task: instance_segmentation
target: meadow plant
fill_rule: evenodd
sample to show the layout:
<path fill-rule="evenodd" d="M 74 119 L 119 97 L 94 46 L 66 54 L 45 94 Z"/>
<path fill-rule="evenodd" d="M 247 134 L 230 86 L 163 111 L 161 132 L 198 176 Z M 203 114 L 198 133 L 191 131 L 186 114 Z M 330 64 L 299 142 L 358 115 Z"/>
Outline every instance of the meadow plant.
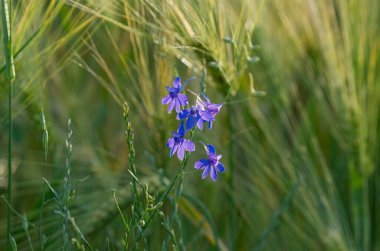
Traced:
<path fill-rule="evenodd" d="M 237 250 L 380 250 L 379 226 L 380 162 L 380 112 L 380 15 L 379 0 L 348 1 L 266 0 L 166 0 L 65 0 L 17 1 L 1 0 L 2 35 L 0 73 L 0 193 L 9 193 L 9 204 L 0 204 L 0 250 L 12 249 L 33 250 L 91 249 L 80 236 L 85 237 L 94 249 L 107 250 Z M 69 153 L 62 143 L 67 137 L 65 125 L 68 112 L 75 123 L 75 149 L 69 169 L 63 162 Z M 165 89 L 175 75 L 200 75 L 200 91 L 191 98 L 192 82 L 182 83 L 179 79 Z M 125 118 L 126 143 L 122 134 L 121 107 L 127 110 Z M 8 140 L 8 176 L 4 174 L 3 161 Z M 255 90 L 254 85 L 270 94 L 266 99 L 252 98 L 264 94 Z M 41 106 L 44 110 L 40 128 L 37 122 Z M 46 177 L 44 184 L 48 189 L 41 194 L 41 177 Z M 42 131 L 42 144 L 36 135 L 35 131 Z M 214 103 L 213 98 L 224 101 L 223 106 Z M 209 177 L 217 182 L 200 181 Z M 194 166 L 194 170 L 186 170 L 187 165 Z M 48 128 L 43 119 L 49 118 Z M 228 171 L 222 176 L 225 164 Z"/>
<path fill-rule="evenodd" d="M 177 152 L 177 156 L 179 160 L 183 161 L 186 152 L 195 152 L 195 145 L 191 140 L 184 138 L 187 132 L 191 130 L 191 139 L 196 128 L 203 131 L 203 124 L 208 122 L 208 128 L 212 129 L 212 124 L 223 105 L 224 104 L 217 104 L 211 103 L 210 99 L 203 93 L 202 94 L 205 100 L 203 100 L 200 96 L 196 94 L 196 104 L 189 107 L 188 98 L 185 94 L 180 93 L 191 78 L 185 82 L 185 84 L 181 85 L 181 78 L 177 76 L 173 83 L 173 87 L 171 88 L 167 86 L 166 88 L 169 94 L 162 99 L 162 104 L 169 104 L 168 112 L 171 113 L 174 106 L 177 113 L 176 119 L 181 121 L 176 133 L 172 131 L 172 137 L 167 142 L 167 147 L 170 148 L 170 158 Z M 202 175 L 202 179 L 206 178 L 211 171 L 211 181 L 216 181 L 218 172 L 223 173 L 224 171 L 224 165 L 218 162 L 223 155 L 216 155 L 215 148 L 211 145 L 207 145 L 206 151 L 209 158 L 207 159 L 202 159 L 195 163 L 194 168 L 204 171 Z"/>
<path fill-rule="evenodd" d="M 7 197 L 9 205 L 13 204 L 12 203 L 12 153 L 13 131 L 13 120 L 12 116 L 13 108 L 13 83 L 15 79 L 15 70 L 13 58 L 12 28 L 12 1 L 3 0 L 1 1 L 2 17 L 3 36 L 4 46 L 4 53 L 6 65 L 6 73 L 8 80 L 8 118 L 8 167 L 7 171 L 8 177 L 8 192 Z M 12 212 L 9 206 L 8 208 L 7 215 L 7 230 L 8 250 L 14 250 L 14 241 L 11 235 L 13 230 L 11 229 L 12 223 Z"/>
<path fill-rule="evenodd" d="M 68 126 L 68 130 L 66 142 L 66 158 L 65 165 L 66 173 L 63 182 L 63 187 L 61 195 L 57 192 L 45 178 L 43 178 L 53 196 L 53 198 L 56 203 L 58 208 L 54 211 L 62 220 L 62 227 L 63 241 L 62 250 L 66 250 L 69 249 L 69 226 L 73 231 L 74 235 L 71 240 L 77 250 L 81 250 L 82 251 L 86 250 L 85 246 L 90 250 L 94 250 L 76 223 L 76 222 L 70 211 L 70 204 L 74 197 L 75 191 L 72 185 L 71 178 L 71 168 L 72 144 L 72 136 L 73 132 L 71 128 L 71 119 L 69 119 L 67 124 Z M 44 243 L 40 244 L 43 249 Z"/>
<path fill-rule="evenodd" d="M 143 235 L 143 232 L 149 224 L 155 213 L 162 206 L 162 202 L 155 203 L 154 197 L 149 192 L 148 184 L 144 184 L 138 179 L 137 170 L 135 164 L 134 132 L 131 122 L 129 120 L 129 107 L 126 101 L 123 106 L 123 112 L 126 129 L 125 130 L 126 141 L 129 149 L 128 157 L 129 161 L 129 169 L 128 171 L 132 178 L 130 185 L 132 196 L 132 200 L 129 220 L 127 215 L 123 213 L 123 212 L 119 205 L 116 195 L 116 189 L 114 192 L 114 198 L 118 211 L 121 216 L 125 230 L 124 240 L 122 240 L 122 244 L 125 249 L 135 249 L 139 248 L 138 242 L 141 237 L 146 245 L 146 239 Z"/>

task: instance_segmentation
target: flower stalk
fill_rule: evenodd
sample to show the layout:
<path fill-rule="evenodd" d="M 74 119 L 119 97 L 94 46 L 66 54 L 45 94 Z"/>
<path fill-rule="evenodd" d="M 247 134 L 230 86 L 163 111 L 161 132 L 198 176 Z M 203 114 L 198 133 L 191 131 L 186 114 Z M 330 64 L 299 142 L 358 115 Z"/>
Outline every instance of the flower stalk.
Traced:
<path fill-rule="evenodd" d="M 164 105 L 168 105 L 168 113 L 171 113 L 173 109 L 177 112 L 176 120 L 180 120 L 180 124 L 176 132 L 172 132 L 172 136 L 167 142 L 167 147 L 170 148 L 170 158 L 176 153 L 179 160 L 181 160 L 181 164 L 171 182 L 164 193 L 159 199 L 157 205 L 147 220 L 141 228 L 132 246 L 134 248 L 146 229 L 161 207 L 163 203 L 167 198 L 174 187 L 179 177 L 175 191 L 173 203 L 174 211 L 171 220 L 178 219 L 177 209 L 177 204 L 183 189 L 183 181 L 182 174 L 189 160 L 190 153 L 195 151 L 195 145 L 192 141 L 197 127 L 201 131 L 204 123 L 208 123 L 208 129 L 212 129 L 212 124 L 220 110 L 223 104 L 217 104 L 211 103 L 207 96 L 203 92 L 202 95 L 205 101 L 197 95 L 196 105 L 189 107 L 187 95 L 181 93 L 186 85 L 192 78 L 188 79 L 182 86 L 180 77 L 176 77 L 173 83 L 172 87 L 167 86 L 168 95 L 163 98 L 161 102 Z M 206 150 L 209 159 L 202 159 L 195 163 L 194 168 L 200 170 L 204 170 L 202 180 L 210 174 L 212 181 L 216 181 L 218 174 L 224 172 L 224 165 L 219 161 L 222 155 L 217 155 L 215 149 L 212 145 L 207 145 Z M 185 139 L 187 132 L 190 132 L 190 139 Z M 174 242 L 176 242 L 174 232 L 172 236 Z"/>
<path fill-rule="evenodd" d="M 139 240 L 142 236 L 144 232 L 149 225 L 150 223 L 158 212 L 162 205 L 165 200 L 166 200 L 174 186 L 178 178 L 185 168 L 188 162 L 190 156 L 190 152 L 186 152 L 184 158 L 181 163 L 180 166 L 177 171 L 170 184 L 163 195 L 160 198 L 157 204 L 158 205 L 154 210 L 148 219 L 142 227 L 131 248 L 132 251 Z"/>
<path fill-rule="evenodd" d="M 9 126 L 8 135 L 8 188 L 7 199 L 10 206 L 12 203 L 12 139 L 13 131 L 12 108 L 13 84 L 15 77 L 15 70 L 13 60 L 12 50 L 11 23 L 11 8 L 12 4 L 11 0 L 1 0 L 2 8 L 2 21 L 3 31 L 4 53 L 6 61 L 6 71 L 9 85 L 8 96 L 8 122 Z M 12 229 L 12 212 L 9 206 L 8 208 L 7 217 L 7 232 L 8 250 L 12 250 L 12 239 L 11 235 Z"/>

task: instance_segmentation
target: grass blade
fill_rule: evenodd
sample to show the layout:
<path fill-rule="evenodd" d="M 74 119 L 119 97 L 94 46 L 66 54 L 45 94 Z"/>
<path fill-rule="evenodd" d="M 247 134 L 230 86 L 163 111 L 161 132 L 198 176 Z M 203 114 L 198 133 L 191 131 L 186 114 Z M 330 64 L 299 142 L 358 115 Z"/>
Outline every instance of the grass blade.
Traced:
<path fill-rule="evenodd" d="M 12 2 L 10 1 L 2 0 L 2 19 L 4 35 L 3 34 L 4 44 L 4 52 L 6 60 L 7 77 L 8 77 L 9 86 L 8 95 L 9 93 L 8 116 L 9 129 L 8 148 L 8 200 L 11 205 L 12 203 L 12 136 L 13 132 L 12 113 L 13 80 L 15 79 L 15 70 L 13 62 L 12 49 L 11 24 L 11 8 Z M 7 228 L 8 246 L 8 250 L 14 249 L 14 241 L 11 236 L 11 231 L 12 213 L 8 206 L 7 221 Z"/>

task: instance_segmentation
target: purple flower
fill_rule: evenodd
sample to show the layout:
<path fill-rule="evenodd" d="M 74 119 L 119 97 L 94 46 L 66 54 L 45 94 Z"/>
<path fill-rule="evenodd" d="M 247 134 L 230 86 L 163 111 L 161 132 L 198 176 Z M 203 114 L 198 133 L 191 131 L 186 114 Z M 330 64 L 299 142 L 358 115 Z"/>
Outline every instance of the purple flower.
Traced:
<path fill-rule="evenodd" d="M 202 94 L 206 100 L 206 101 L 201 100 L 203 99 L 198 98 L 197 103 L 201 108 L 199 111 L 199 114 L 202 120 L 208 122 L 209 122 L 208 128 L 211 129 L 212 127 L 212 123 L 215 119 L 216 116 L 219 112 L 223 104 L 217 104 L 211 103 L 207 96 L 204 94 Z"/>
<path fill-rule="evenodd" d="M 184 126 L 184 122 L 182 121 L 179 128 L 178 128 L 177 132 L 172 132 L 173 137 L 168 139 L 167 146 L 169 148 L 171 148 L 170 153 L 170 157 L 172 157 L 177 151 L 177 155 L 180 160 L 183 160 L 185 151 L 191 151 L 189 152 L 195 151 L 195 145 L 192 141 L 185 139 L 184 140 L 185 131 Z"/>
<path fill-rule="evenodd" d="M 182 121 L 183 121 L 186 119 L 187 119 L 186 124 L 186 128 L 187 130 L 191 130 L 195 125 L 201 130 L 203 130 L 203 123 L 204 121 L 202 120 L 200 115 L 199 112 L 200 107 L 199 106 L 195 107 L 196 106 L 190 106 L 192 107 L 188 109 L 184 109 L 178 113 L 177 118 L 178 119 Z"/>
<path fill-rule="evenodd" d="M 180 94 L 183 88 L 190 79 L 186 81 L 185 85 L 181 85 L 181 79 L 182 78 L 178 77 L 173 81 L 173 87 L 166 86 L 166 90 L 170 93 L 162 99 L 162 104 L 169 104 L 168 109 L 168 114 L 169 112 L 170 114 L 174 107 L 175 107 L 176 112 L 179 113 L 181 105 L 184 106 L 188 105 L 188 97 L 184 94 Z"/>
<path fill-rule="evenodd" d="M 202 175 L 202 179 L 204 179 L 210 174 L 211 179 L 215 182 L 218 176 L 218 172 L 223 173 L 224 171 L 224 165 L 220 162 L 218 161 L 221 159 L 222 155 L 217 155 L 214 146 L 213 146 L 209 144 L 208 143 L 206 151 L 208 156 L 208 159 L 201 159 L 195 163 L 194 168 L 198 169 L 199 170 L 204 170 Z"/>

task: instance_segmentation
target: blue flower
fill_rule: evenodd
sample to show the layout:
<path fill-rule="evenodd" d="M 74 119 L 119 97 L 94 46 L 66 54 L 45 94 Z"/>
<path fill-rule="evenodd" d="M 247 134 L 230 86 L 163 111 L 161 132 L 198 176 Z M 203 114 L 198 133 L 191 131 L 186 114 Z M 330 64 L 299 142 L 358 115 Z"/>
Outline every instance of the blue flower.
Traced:
<path fill-rule="evenodd" d="M 186 128 L 187 130 L 191 130 L 195 125 L 201 130 L 203 130 L 203 123 L 204 121 L 202 120 L 200 115 L 199 112 L 200 107 L 199 106 L 195 107 L 196 106 L 190 106 L 192 107 L 188 109 L 184 109 L 178 113 L 177 118 L 178 119 L 182 121 L 183 121 L 186 119 L 187 119 L 186 124 Z"/>
<path fill-rule="evenodd" d="M 218 172 L 223 173 L 224 171 L 224 165 L 220 162 L 219 161 L 222 157 L 222 155 L 217 155 L 214 146 L 213 146 L 209 144 L 208 143 L 206 151 L 208 156 L 208 159 L 201 159 L 195 163 L 194 168 L 198 169 L 199 170 L 204 170 L 202 175 L 202 179 L 204 179 L 210 174 L 211 179 L 215 182 L 216 181 L 218 176 Z"/>
<path fill-rule="evenodd" d="M 215 119 L 216 116 L 219 112 L 223 104 L 217 104 L 211 103 L 207 96 L 204 94 L 202 94 L 206 100 L 206 101 L 201 100 L 203 99 L 198 98 L 197 103 L 201 108 L 199 111 L 199 114 L 202 120 L 208 122 L 209 122 L 208 128 L 211 129 L 212 127 L 212 123 Z"/>
<path fill-rule="evenodd" d="M 183 160 L 185 151 L 189 151 L 190 152 L 195 151 L 195 145 L 192 141 L 185 139 L 184 138 L 185 135 L 184 122 L 182 121 L 179 128 L 178 128 L 177 132 L 172 132 L 173 137 L 168 139 L 167 146 L 169 148 L 171 148 L 170 153 L 170 157 L 172 157 L 177 151 L 177 155 L 180 160 Z"/>
<path fill-rule="evenodd" d="M 181 106 L 185 106 L 188 105 L 188 97 L 184 94 L 180 93 L 188 81 L 192 79 L 192 78 L 186 81 L 184 85 L 181 85 L 181 79 L 182 78 L 178 77 L 173 81 L 173 87 L 166 86 L 166 88 L 169 94 L 162 99 L 162 104 L 169 104 L 168 109 L 168 114 L 169 112 L 170 114 L 174 107 L 176 111 L 178 114 L 180 111 Z"/>

